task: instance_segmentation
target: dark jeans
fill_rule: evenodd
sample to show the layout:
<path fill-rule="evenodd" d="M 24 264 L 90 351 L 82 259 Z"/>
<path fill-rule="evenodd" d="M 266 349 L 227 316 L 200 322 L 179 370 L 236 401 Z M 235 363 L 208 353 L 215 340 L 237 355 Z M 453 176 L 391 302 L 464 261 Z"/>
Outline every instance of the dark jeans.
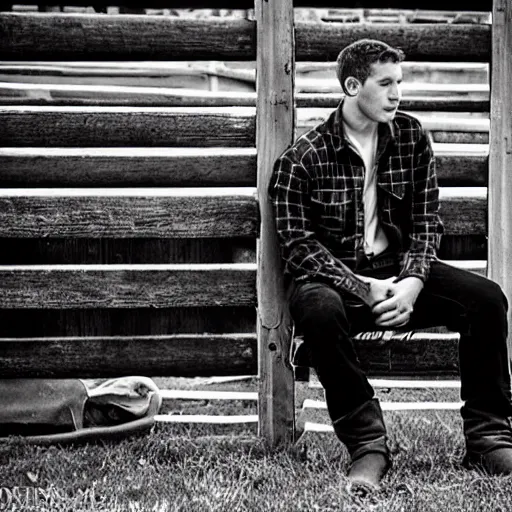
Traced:
<path fill-rule="evenodd" d="M 443 325 L 460 333 L 459 356 L 461 383 L 461 397 L 465 404 L 462 413 L 470 408 L 504 417 L 512 415 L 510 378 L 507 348 L 507 300 L 497 284 L 479 275 L 437 261 L 432 263 L 430 276 L 418 298 L 410 321 L 406 328 L 413 330 L 419 328 Z M 333 421 L 348 413 L 374 396 L 374 391 L 361 368 L 351 337 L 358 332 L 376 330 L 371 311 L 368 306 L 353 307 L 353 302 L 322 282 L 305 282 L 294 285 L 290 298 L 290 311 L 297 328 L 302 333 L 310 356 L 311 364 L 324 388 L 329 413 Z M 384 254 L 371 262 L 367 261 L 355 272 L 382 279 L 399 274 L 398 264 L 388 255 Z"/>

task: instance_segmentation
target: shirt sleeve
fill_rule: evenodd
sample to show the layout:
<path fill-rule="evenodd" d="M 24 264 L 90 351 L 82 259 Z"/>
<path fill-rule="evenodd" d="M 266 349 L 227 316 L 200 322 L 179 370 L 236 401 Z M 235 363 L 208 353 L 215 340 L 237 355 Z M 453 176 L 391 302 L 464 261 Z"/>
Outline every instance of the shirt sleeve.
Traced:
<path fill-rule="evenodd" d="M 285 264 L 285 271 L 291 275 L 297 282 L 310 280 L 325 282 L 341 293 L 345 292 L 359 297 L 362 301 L 367 302 L 370 290 L 370 285 L 362 280 L 337 258 L 322 244 L 318 241 L 311 218 L 310 197 L 310 186 L 311 182 L 306 168 L 291 155 L 287 153 L 276 161 L 273 174 L 269 188 L 269 195 L 273 205 L 277 232 L 281 249 L 281 254 Z"/>
<path fill-rule="evenodd" d="M 436 258 L 444 228 L 439 216 L 439 193 L 433 149 L 429 139 L 423 131 L 420 139 L 416 145 L 415 154 L 415 166 L 413 173 L 412 226 L 409 249 L 404 255 L 399 279 L 412 276 L 417 277 L 424 281 L 428 279 L 431 263 Z"/>

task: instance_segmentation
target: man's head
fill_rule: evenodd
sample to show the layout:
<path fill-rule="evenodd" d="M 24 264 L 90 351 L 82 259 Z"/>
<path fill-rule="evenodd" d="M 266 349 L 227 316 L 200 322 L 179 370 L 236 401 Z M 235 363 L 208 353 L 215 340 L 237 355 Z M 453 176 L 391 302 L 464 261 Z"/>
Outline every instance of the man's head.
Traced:
<path fill-rule="evenodd" d="M 374 121 L 386 121 L 393 117 L 401 97 L 400 86 L 402 79 L 401 63 L 405 57 L 401 49 L 394 48 L 381 41 L 368 39 L 361 39 L 344 48 L 340 53 L 337 60 L 337 75 L 343 90 L 348 98 L 353 98 L 362 114 Z"/>

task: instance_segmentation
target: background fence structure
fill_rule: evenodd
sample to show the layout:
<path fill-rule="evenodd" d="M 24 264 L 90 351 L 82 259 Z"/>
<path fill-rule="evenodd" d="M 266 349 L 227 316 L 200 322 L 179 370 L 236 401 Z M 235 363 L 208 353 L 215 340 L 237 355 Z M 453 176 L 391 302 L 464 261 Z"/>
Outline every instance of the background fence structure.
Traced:
<path fill-rule="evenodd" d="M 470 86 L 437 88 L 437 93 L 411 86 L 401 107 L 417 114 L 434 139 L 446 231 L 439 257 L 496 279 L 511 298 L 512 286 L 508 274 L 511 249 L 509 197 L 512 163 L 512 99 L 507 90 L 512 78 L 512 6 L 506 0 L 482 1 L 479 22 L 418 23 L 409 19 L 379 23 L 346 22 L 338 19 L 300 20 L 296 8 L 310 7 L 311 1 L 254 1 L 237 5 L 248 12 L 243 16 L 205 18 L 65 12 L 15 12 L 7 5 L 0 14 L 0 76 L 22 80 L 26 69 L 31 69 L 23 83 L 5 78 L 0 85 L 0 235 L 0 375 L 4 378 L 24 376 L 80 377 L 136 374 L 189 376 L 259 374 L 259 430 L 272 444 L 293 440 L 295 423 L 294 376 L 289 359 L 292 327 L 283 296 L 279 252 L 266 191 L 274 161 L 296 136 L 339 103 L 340 92 L 313 92 L 296 87 L 296 67 L 300 62 L 329 66 L 343 46 L 361 37 L 374 37 L 403 48 L 409 61 L 490 63 L 490 87 Z M 194 91 L 165 87 L 63 83 L 36 79 L 65 61 L 74 62 L 75 70 L 92 62 L 112 62 L 109 73 L 126 65 L 173 61 L 255 62 L 256 91 Z M 421 333 L 411 339 L 361 340 L 358 347 L 373 376 L 423 377 L 457 376 L 457 337 L 450 333 Z M 155 2 L 151 8 L 225 8 L 228 2 Z M 419 3 L 418 8 L 466 12 L 465 5 L 455 1 Z M 407 2 L 364 2 L 364 7 L 407 12 Z M 97 12 L 108 10 L 106 4 L 97 1 Z M 136 3 L 125 3 L 125 8 L 141 9 Z M 331 7 L 326 0 L 313 7 Z M 347 1 L 346 9 L 360 7 Z"/>

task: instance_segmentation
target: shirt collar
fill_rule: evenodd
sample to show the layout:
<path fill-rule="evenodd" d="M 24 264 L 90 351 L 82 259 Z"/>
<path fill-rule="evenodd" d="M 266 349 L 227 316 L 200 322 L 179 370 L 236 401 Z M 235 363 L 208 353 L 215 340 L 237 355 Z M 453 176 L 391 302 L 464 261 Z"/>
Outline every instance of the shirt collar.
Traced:
<path fill-rule="evenodd" d="M 378 128 L 378 144 L 377 153 L 378 155 L 382 154 L 389 143 L 395 145 L 397 144 L 396 136 L 396 124 L 395 119 L 387 123 L 379 123 Z M 348 141 L 344 132 L 342 114 L 342 108 L 344 99 L 342 99 L 333 114 L 331 114 L 329 121 L 331 133 L 339 138 L 343 147 L 347 145 Z"/>

